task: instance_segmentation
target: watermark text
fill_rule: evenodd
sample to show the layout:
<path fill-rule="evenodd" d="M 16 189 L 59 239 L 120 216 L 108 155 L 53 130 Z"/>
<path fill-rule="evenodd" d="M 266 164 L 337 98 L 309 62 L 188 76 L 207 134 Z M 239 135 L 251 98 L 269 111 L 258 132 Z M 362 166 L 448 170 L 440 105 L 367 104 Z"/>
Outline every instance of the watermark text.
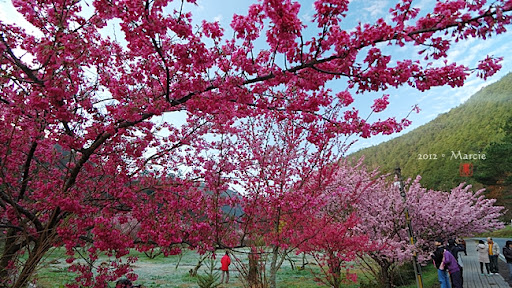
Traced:
<path fill-rule="evenodd" d="M 484 160 L 486 159 L 486 155 L 481 153 L 462 153 L 460 150 L 456 152 L 455 151 L 451 151 L 450 161 L 451 160 L 453 159 L 458 160 L 456 159 L 463 160 Z"/>
<path fill-rule="evenodd" d="M 417 155 L 417 159 L 420 160 L 436 160 L 449 157 L 450 160 L 486 160 L 486 155 L 482 153 L 464 153 L 459 150 L 457 151 L 452 150 L 450 153 L 444 154 L 446 153 L 441 154 L 433 153 L 418 153 Z"/>

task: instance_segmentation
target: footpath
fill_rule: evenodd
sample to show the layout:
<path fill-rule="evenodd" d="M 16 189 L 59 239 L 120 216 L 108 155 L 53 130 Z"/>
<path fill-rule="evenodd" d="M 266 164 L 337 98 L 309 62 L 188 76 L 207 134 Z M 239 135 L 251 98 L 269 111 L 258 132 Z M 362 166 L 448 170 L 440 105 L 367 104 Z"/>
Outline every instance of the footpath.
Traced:
<path fill-rule="evenodd" d="M 508 276 L 508 267 L 500 258 L 499 262 L 499 270 L 500 274 L 496 275 L 488 275 L 484 265 L 484 275 L 481 275 L 480 270 L 480 266 L 476 249 L 477 240 L 473 239 L 466 239 L 466 244 L 467 256 L 459 252 L 459 257 L 462 257 L 463 267 L 464 288 L 485 288 L 489 287 L 494 288 L 507 288 L 512 287 L 505 280 Z"/>

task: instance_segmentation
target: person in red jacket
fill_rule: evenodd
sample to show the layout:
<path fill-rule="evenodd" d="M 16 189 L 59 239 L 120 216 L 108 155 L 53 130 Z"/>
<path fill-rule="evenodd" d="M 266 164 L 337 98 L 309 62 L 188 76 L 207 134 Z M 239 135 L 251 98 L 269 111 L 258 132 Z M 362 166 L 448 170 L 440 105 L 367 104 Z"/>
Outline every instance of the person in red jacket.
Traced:
<path fill-rule="evenodd" d="M 227 250 L 225 254 L 221 259 L 221 268 L 222 272 L 221 283 L 225 282 L 224 281 L 224 277 L 226 274 L 226 279 L 225 283 L 228 283 L 229 279 L 229 265 L 231 264 L 231 260 L 228 254 L 228 252 Z"/>

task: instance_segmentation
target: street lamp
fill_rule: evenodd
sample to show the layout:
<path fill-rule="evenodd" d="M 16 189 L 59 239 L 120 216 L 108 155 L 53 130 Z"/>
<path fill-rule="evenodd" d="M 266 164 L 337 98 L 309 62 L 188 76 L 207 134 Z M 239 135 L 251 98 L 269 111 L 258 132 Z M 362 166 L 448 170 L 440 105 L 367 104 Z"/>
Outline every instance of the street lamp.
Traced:
<path fill-rule="evenodd" d="M 417 254 L 415 249 L 413 249 L 413 261 L 414 269 L 416 277 L 416 283 L 418 288 L 423 288 L 422 278 L 421 271 L 421 267 L 417 260 Z M 400 167 L 395 168 L 395 173 L 397 181 L 394 184 L 399 187 L 400 194 L 405 205 L 406 203 L 406 195 Z M 411 221 L 409 215 L 408 208 L 406 204 L 404 209 L 406 220 L 406 224 L 408 228 L 408 235 L 410 240 L 410 244 L 414 247 L 415 241 Z"/>

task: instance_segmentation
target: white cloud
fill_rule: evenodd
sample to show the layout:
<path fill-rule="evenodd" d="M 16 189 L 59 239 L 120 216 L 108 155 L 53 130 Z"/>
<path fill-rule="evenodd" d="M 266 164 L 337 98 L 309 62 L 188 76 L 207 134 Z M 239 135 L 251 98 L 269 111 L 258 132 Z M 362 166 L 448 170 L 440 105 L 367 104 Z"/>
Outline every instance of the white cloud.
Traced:
<path fill-rule="evenodd" d="M 204 11 L 205 9 L 204 1 L 202 0 L 198 0 L 196 3 L 197 7 L 196 5 L 196 9 L 200 11 Z"/>
<path fill-rule="evenodd" d="M 7 24 L 14 24 L 19 27 L 23 28 L 30 34 L 38 36 L 42 36 L 42 33 L 25 19 L 14 7 L 11 1 L 0 1 L 0 20 Z"/>
<path fill-rule="evenodd" d="M 216 22 L 220 22 L 218 23 L 222 22 L 223 18 L 224 17 L 220 14 L 216 16 L 215 15 L 214 20 Z"/>
<path fill-rule="evenodd" d="M 376 1 L 365 1 L 365 3 L 369 3 L 369 6 L 368 6 L 362 9 L 368 12 L 369 12 L 371 17 L 374 18 L 378 17 L 383 14 L 383 11 L 386 15 L 388 10 L 386 9 L 388 5 L 387 1 L 382 0 L 378 0 Z"/>

